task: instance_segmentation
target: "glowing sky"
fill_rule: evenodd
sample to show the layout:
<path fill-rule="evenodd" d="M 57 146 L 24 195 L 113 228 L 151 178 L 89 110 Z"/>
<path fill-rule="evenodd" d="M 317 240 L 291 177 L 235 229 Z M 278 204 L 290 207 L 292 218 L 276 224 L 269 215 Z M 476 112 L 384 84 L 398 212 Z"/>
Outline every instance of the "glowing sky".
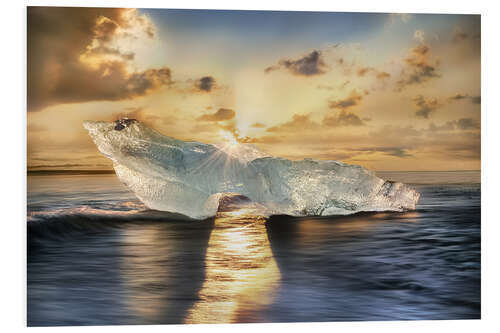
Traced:
<path fill-rule="evenodd" d="M 377 170 L 480 170 L 481 48 L 480 19 L 479 15 L 452 15 L 231 11 L 30 7 L 28 11 L 28 169 L 110 169 L 112 162 L 101 156 L 82 126 L 83 120 L 113 120 L 125 116 L 141 120 L 164 134 L 181 139 L 212 143 L 230 140 L 253 143 L 266 153 L 292 159 L 310 158 L 339 160 Z"/>

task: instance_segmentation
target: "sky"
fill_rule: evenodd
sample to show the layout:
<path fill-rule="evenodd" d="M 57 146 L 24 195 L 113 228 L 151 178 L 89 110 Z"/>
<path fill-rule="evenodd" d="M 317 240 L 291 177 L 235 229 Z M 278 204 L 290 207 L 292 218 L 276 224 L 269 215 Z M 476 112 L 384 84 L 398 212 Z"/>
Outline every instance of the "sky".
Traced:
<path fill-rule="evenodd" d="M 216 143 L 228 140 L 254 145 L 268 154 L 295 160 L 307 158 L 341 161 L 379 171 L 480 170 L 481 70 L 481 24 L 479 15 L 247 11 L 28 7 L 27 165 L 29 170 L 68 169 L 112 169 L 112 162 L 101 155 L 82 126 L 84 120 L 113 121 L 122 117 L 138 119 L 165 135 L 183 140 Z"/>

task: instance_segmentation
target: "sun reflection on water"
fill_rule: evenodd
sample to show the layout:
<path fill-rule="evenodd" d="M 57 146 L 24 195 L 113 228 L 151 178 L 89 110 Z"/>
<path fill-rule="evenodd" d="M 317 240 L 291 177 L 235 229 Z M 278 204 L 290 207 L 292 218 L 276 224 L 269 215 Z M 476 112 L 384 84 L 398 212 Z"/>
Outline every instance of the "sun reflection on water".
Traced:
<path fill-rule="evenodd" d="M 223 323 L 259 321 L 259 312 L 273 301 L 274 293 L 279 285 L 281 277 L 278 267 L 272 253 L 265 226 L 265 220 L 254 216 L 244 209 L 229 212 L 219 213 L 215 220 L 215 224 L 210 237 L 206 255 L 206 277 L 199 294 L 199 299 L 189 311 L 185 323 Z"/>

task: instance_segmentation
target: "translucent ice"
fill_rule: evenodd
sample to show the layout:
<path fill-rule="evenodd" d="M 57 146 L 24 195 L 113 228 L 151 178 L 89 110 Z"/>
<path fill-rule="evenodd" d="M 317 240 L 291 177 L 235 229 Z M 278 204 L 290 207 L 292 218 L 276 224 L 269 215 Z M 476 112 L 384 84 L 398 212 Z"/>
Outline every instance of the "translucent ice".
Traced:
<path fill-rule="evenodd" d="M 420 194 L 404 184 L 384 181 L 362 167 L 335 161 L 320 161 L 309 159 L 295 161 L 267 156 L 259 152 L 255 147 L 246 144 L 224 145 L 213 145 L 196 142 L 186 142 L 163 135 L 137 121 L 122 120 L 115 123 L 87 121 L 84 125 L 100 151 L 113 161 L 115 171 L 121 181 L 129 187 L 145 205 L 152 209 L 180 213 L 193 218 L 203 218 L 214 216 L 219 206 L 219 200 L 229 193 L 238 193 L 251 199 L 261 210 L 261 215 L 284 214 L 299 216 L 349 214 L 362 211 L 401 211 L 414 209 Z"/>

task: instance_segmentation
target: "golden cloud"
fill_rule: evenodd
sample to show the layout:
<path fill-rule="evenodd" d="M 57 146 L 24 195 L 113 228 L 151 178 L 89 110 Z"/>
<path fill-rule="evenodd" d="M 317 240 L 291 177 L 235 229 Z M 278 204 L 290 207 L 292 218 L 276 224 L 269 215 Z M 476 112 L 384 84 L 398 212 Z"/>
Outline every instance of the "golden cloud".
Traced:
<path fill-rule="evenodd" d="M 171 70 L 166 67 L 150 69 L 140 72 L 129 71 L 128 63 L 134 59 L 134 53 L 121 51 L 113 42 L 118 38 L 131 38 L 133 32 L 141 31 L 150 37 L 154 36 L 154 29 L 151 22 L 144 16 L 139 15 L 137 11 L 132 9 L 57 7 L 28 7 L 28 90 L 28 111 L 38 111 L 48 106 L 56 104 L 106 100 L 111 101 L 129 99 L 145 95 L 161 87 L 171 84 Z"/>

